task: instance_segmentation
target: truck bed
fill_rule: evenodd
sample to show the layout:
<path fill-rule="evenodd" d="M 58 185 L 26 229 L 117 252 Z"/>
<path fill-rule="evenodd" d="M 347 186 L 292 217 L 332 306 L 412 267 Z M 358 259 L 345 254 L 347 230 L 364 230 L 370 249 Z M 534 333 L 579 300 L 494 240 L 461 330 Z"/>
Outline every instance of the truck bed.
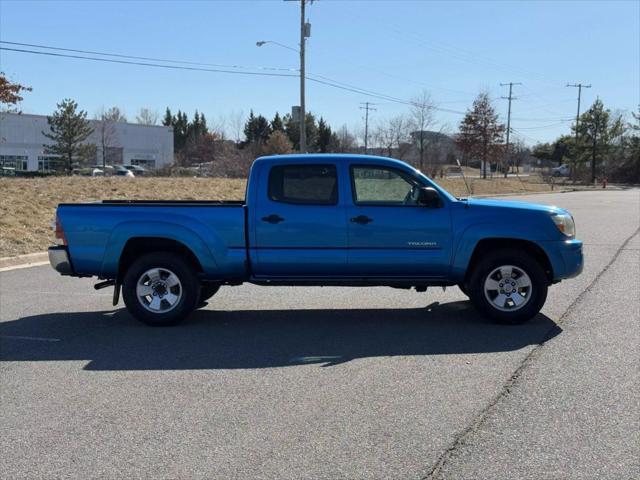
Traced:
<path fill-rule="evenodd" d="M 119 259 L 131 241 L 141 242 L 151 248 L 153 240 L 158 238 L 167 239 L 189 247 L 194 252 L 206 277 L 219 276 L 229 278 L 243 277 L 246 273 L 246 253 L 245 210 L 244 201 L 107 200 L 95 203 L 60 204 L 57 213 L 65 233 L 74 270 L 81 275 L 95 275 L 110 279 L 117 273 Z"/>

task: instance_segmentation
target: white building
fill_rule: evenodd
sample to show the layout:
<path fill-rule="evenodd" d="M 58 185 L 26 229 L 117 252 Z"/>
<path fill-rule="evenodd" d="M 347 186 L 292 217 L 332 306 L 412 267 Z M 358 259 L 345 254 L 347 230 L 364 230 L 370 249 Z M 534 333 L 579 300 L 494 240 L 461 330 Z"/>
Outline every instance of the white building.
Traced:
<path fill-rule="evenodd" d="M 50 131 L 46 116 L 39 115 L 8 113 L 0 113 L 0 167 L 14 168 L 18 171 L 49 171 L 55 169 L 57 156 L 46 154 L 44 146 L 52 142 L 41 133 Z M 116 123 L 110 133 L 107 151 L 108 164 L 138 165 L 148 168 L 159 168 L 173 163 L 173 127 L 143 125 L 127 123 Z M 102 165 L 102 154 L 100 128 L 100 121 L 89 120 L 94 131 L 84 143 L 97 145 L 96 164 Z"/>

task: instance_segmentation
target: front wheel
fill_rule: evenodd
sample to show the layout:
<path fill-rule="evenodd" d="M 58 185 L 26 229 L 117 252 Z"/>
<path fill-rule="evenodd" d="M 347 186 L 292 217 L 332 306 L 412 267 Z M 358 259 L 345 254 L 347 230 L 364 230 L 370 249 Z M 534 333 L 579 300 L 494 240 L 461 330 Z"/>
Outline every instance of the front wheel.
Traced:
<path fill-rule="evenodd" d="M 469 281 L 470 297 L 475 306 L 484 316 L 500 323 L 513 324 L 523 323 L 532 318 L 538 313 L 544 304 L 547 294 L 548 279 L 543 268 L 535 258 L 523 252 L 509 249 L 489 253 L 475 268 Z"/>
<path fill-rule="evenodd" d="M 174 325 L 180 322 L 194 310 L 200 294 L 200 285 L 190 264 L 177 254 L 166 252 L 157 252 L 144 255 L 131 264 L 124 275 L 123 284 L 123 298 L 129 312 L 137 319 L 149 325 L 156 326 L 163 326 Z"/>

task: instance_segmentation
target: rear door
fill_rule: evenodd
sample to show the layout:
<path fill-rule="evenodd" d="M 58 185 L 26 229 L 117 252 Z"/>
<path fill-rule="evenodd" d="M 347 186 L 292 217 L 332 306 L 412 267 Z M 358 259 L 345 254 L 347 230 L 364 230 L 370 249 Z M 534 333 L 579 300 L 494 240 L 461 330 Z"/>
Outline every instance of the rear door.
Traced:
<path fill-rule="evenodd" d="M 344 201 L 340 196 L 338 165 L 326 161 L 321 163 L 289 164 L 269 164 L 262 173 L 255 204 L 253 223 L 255 227 L 255 263 L 253 272 L 256 277 L 331 277 L 344 275 L 347 267 L 347 232 Z"/>
<path fill-rule="evenodd" d="M 349 240 L 349 273 L 354 276 L 396 278 L 422 277 L 439 278 L 446 275 L 450 264 L 451 248 L 451 223 L 448 202 L 443 199 L 443 208 L 430 208 L 417 204 L 418 188 L 426 186 L 421 179 L 403 170 L 391 166 L 362 164 L 349 166 L 352 194 L 347 209 Z"/>

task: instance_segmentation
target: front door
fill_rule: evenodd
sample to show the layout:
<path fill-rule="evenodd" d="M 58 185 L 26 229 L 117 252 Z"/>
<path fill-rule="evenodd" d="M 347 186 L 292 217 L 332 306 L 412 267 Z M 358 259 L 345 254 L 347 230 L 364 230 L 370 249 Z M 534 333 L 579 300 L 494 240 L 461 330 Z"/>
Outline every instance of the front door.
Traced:
<path fill-rule="evenodd" d="M 349 240 L 348 269 L 350 274 L 355 276 L 400 278 L 415 277 L 439 278 L 447 275 L 450 263 L 451 247 L 451 224 L 448 203 L 444 200 L 442 208 L 430 208 L 417 204 L 419 188 L 425 186 L 421 179 L 405 171 L 391 167 L 375 165 L 352 165 L 350 169 L 352 196 L 347 208 Z"/>
<path fill-rule="evenodd" d="M 347 263 L 347 231 L 344 202 L 339 196 L 338 174 L 336 165 L 328 163 L 318 164 L 295 164 L 269 165 L 269 171 L 263 174 L 254 211 L 255 239 L 255 262 L 253 274 L 257 277 L 330 277 L 344 275 Z"/>

